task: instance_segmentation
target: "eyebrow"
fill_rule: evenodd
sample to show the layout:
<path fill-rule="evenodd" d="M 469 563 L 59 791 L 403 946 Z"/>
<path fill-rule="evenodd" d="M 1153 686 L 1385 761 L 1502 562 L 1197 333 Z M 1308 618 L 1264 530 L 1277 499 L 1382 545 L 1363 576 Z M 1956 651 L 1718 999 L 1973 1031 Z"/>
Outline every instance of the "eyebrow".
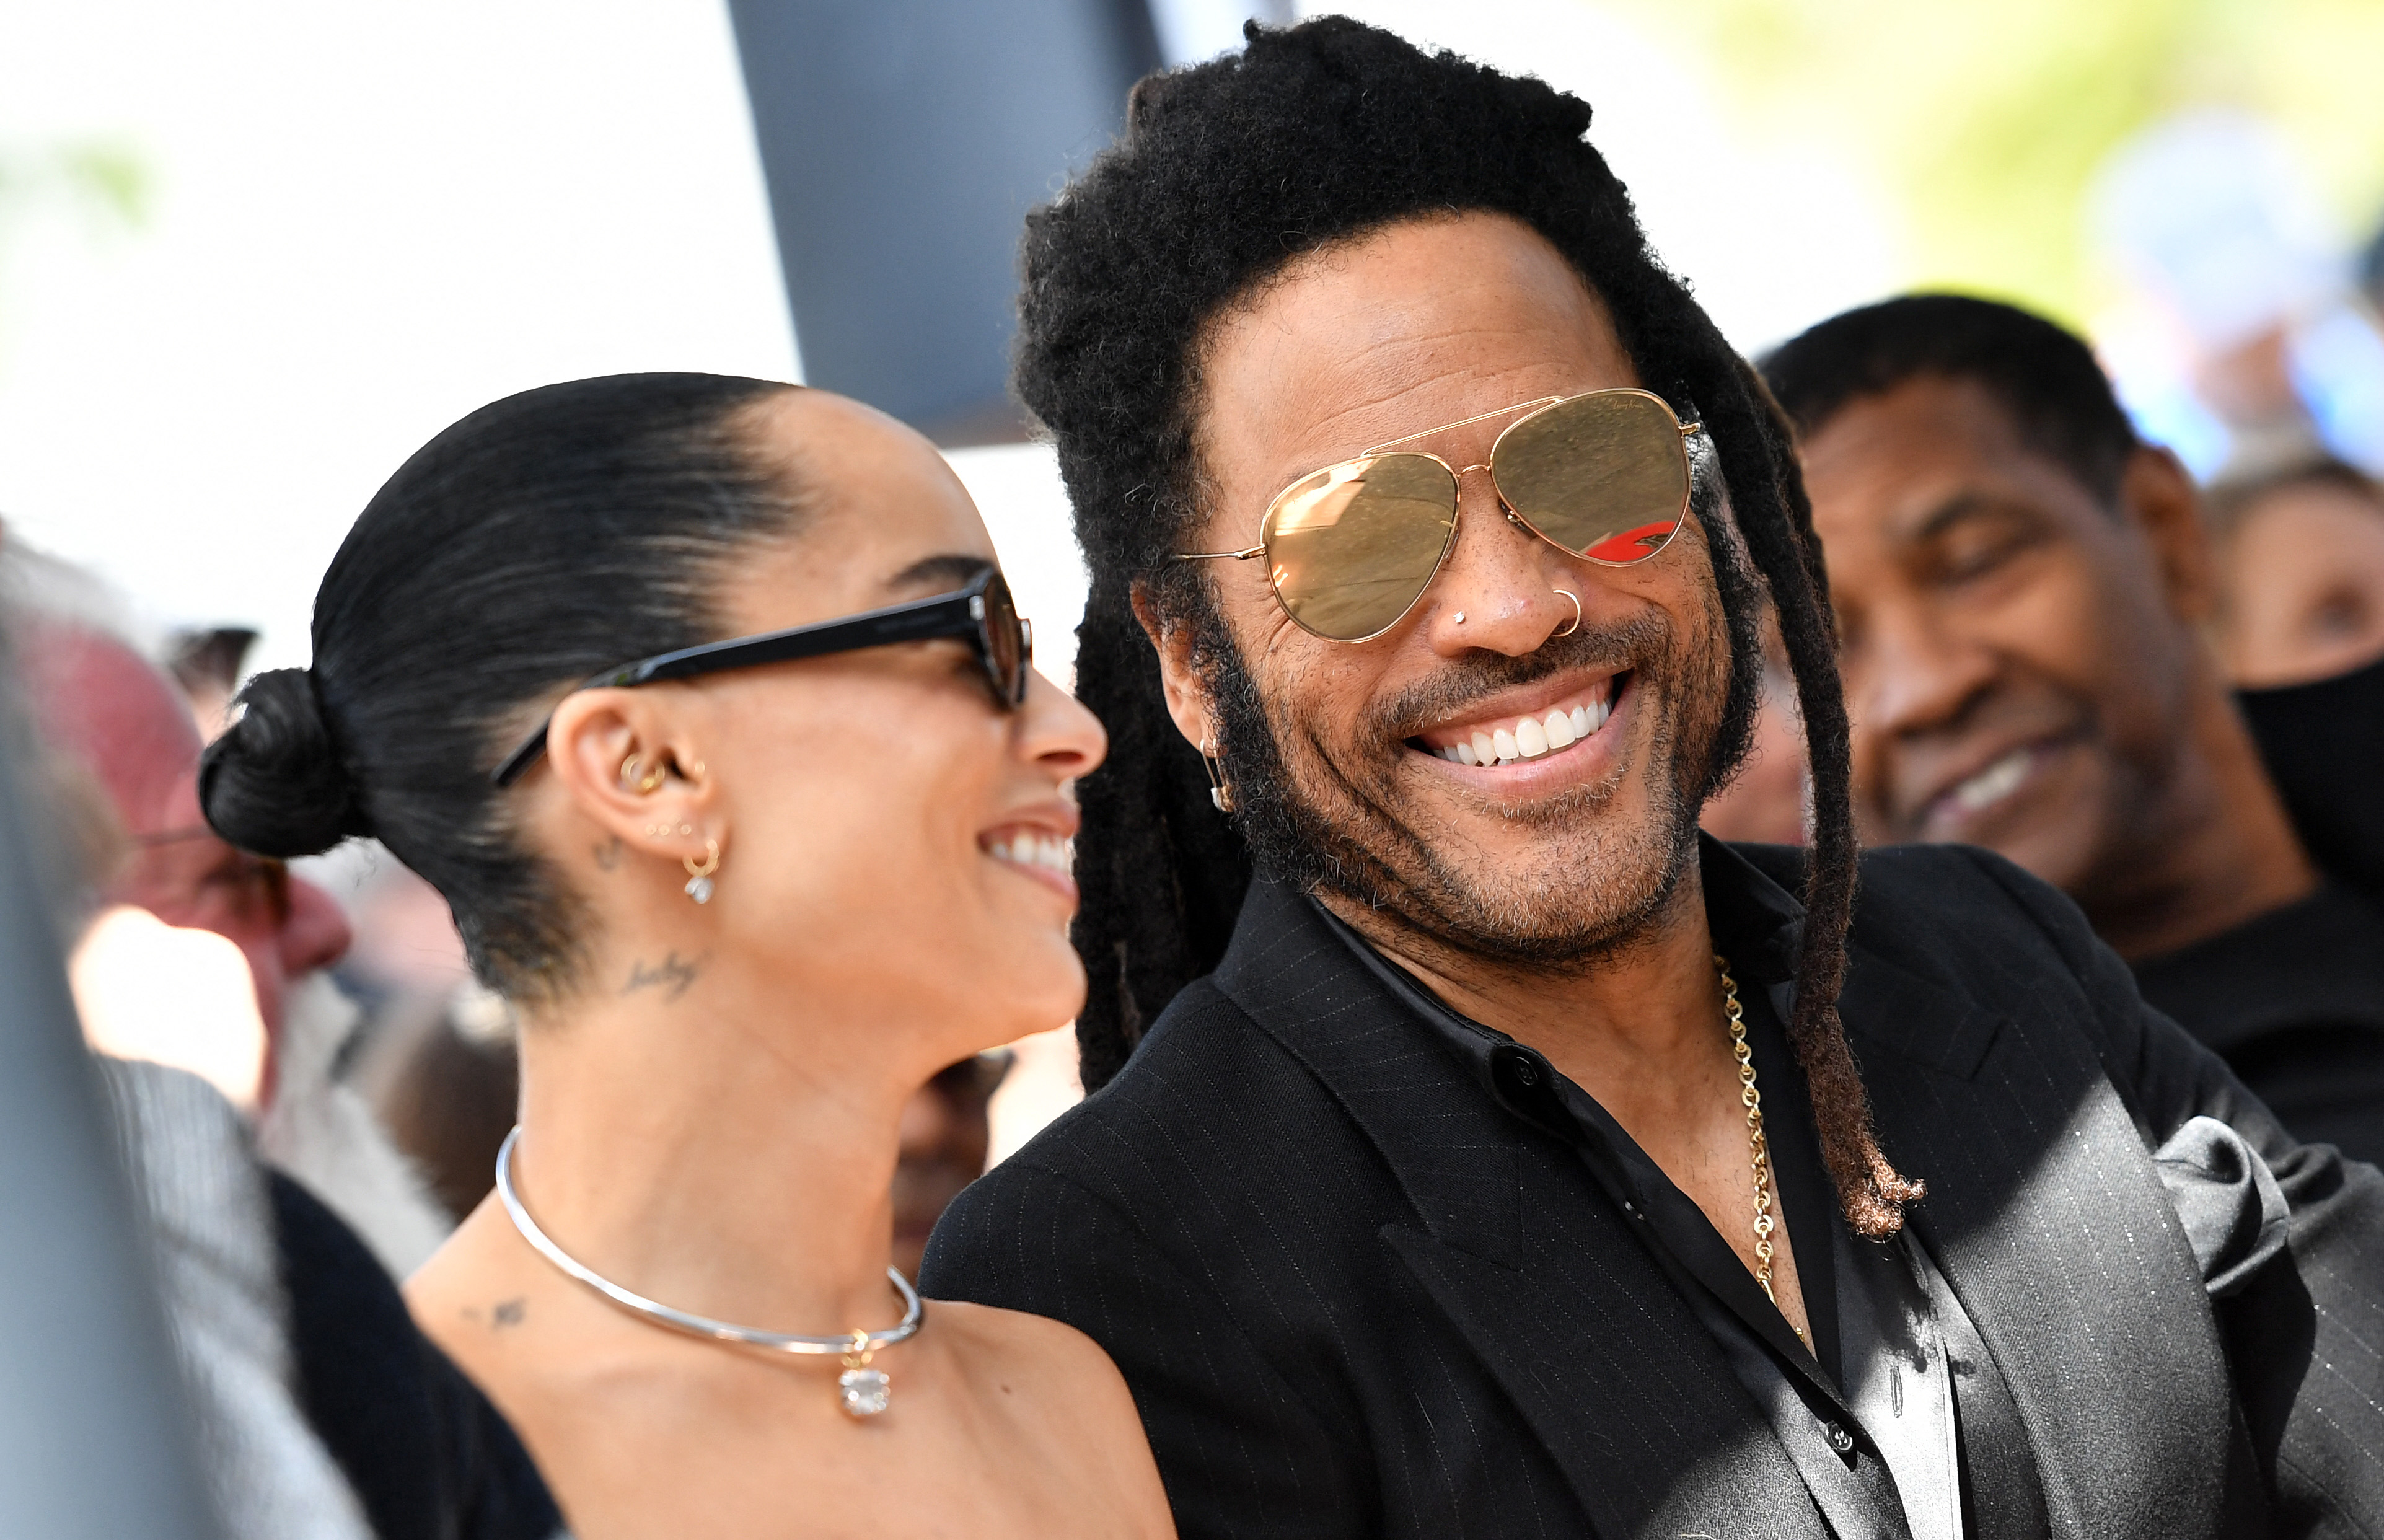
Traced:
<path fill-rule="evenodd" d="M 1904 534 L 1903 540 L 1909 544 L 1925 543 L 1967 518 L 2007 506 L 2006 501 L 1973 490 L 1956 493 L 1932 508 L 1917 525 Z"/>
<path fill-rule="evenodd" d="M 994 566 L 994 563 L 980 555 L 962 553 L 944 553 L 922 558 L 894 575 L 885 585 L 888 590 L 900 590 L 925 583 L 932 579 L 942 579 L 956 587 L 963 585 Z"/>

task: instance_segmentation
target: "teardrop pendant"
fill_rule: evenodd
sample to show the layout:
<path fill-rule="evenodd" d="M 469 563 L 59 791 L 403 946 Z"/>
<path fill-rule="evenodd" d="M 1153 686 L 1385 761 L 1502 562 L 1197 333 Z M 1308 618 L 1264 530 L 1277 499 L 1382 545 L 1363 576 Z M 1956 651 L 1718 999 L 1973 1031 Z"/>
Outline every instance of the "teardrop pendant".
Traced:
<path fill-rule="evenodd" d="M 703 875 L 689 878 L 683 890 L 698 904 L 708 903 L 714 892 L 714 883 L 711 877 Z"/>

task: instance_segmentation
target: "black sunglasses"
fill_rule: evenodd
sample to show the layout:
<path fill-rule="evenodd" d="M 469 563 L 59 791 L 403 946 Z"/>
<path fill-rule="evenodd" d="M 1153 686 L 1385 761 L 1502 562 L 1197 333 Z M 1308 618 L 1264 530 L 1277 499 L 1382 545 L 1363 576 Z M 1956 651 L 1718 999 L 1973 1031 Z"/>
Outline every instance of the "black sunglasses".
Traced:
<path fill-rule="evenodd" d="M 758 665 L 950 637 L 969 638 L 999 704 L 1012 710 L 1024 703 L 1032 660 L 1031 624 L 1018 615 L 1012 597 L 1000 573 L 990 566 L 956 591 L 825 622 L 695 646 L 643 659 L 590 677 L 574 689 L 625 688 Z M 545 751 L 549 724 L 543 723 L 491 772 L 490 782 L 502 789 L 516 781 Z"/>

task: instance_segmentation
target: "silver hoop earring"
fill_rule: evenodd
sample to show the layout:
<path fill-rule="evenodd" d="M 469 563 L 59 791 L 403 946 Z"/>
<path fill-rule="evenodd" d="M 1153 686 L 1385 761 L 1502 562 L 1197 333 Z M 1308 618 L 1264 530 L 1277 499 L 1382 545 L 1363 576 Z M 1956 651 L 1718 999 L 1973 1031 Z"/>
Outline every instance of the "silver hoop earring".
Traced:
<path fill-rule="evenodd" d="M 683 857 L 683 865 L 689 876 L 684 890 L 696 904 L 707 904 L 714 890 L 713 876 L 720 864 L 720 848 L 717 839 L 708 838 L 706 841 L 706 854 L 700 865 L 695 857 Z"/>
<path fill-rule="evenodd" d="M 1574 612 L 1573 618 L 1565 629 L 1551 633 L 1550 640 L 1570 636 L 1578 630 L 1583 614 L 1580 598 L 1569 590 L 1555 589 L 1554 592 L 1561 594 L 1572 602 Z"/>

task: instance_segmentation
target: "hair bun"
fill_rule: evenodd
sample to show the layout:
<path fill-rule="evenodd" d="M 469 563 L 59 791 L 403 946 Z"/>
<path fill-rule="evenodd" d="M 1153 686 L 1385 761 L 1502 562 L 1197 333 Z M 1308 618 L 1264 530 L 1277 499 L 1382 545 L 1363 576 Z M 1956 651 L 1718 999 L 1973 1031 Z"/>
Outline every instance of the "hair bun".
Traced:
<path fill-rule="evenodd" d="M 373 832 L 358 799 L 358 789 L 332 739 L 308 670 L 282 668 L 254 676 L 238 698 L 239 716 L 201 757 L 198 788 L 204 815 L 218 835 L 237 848 L 269 856 L 292 857 L 323 852 L 351 836 Z"/>

